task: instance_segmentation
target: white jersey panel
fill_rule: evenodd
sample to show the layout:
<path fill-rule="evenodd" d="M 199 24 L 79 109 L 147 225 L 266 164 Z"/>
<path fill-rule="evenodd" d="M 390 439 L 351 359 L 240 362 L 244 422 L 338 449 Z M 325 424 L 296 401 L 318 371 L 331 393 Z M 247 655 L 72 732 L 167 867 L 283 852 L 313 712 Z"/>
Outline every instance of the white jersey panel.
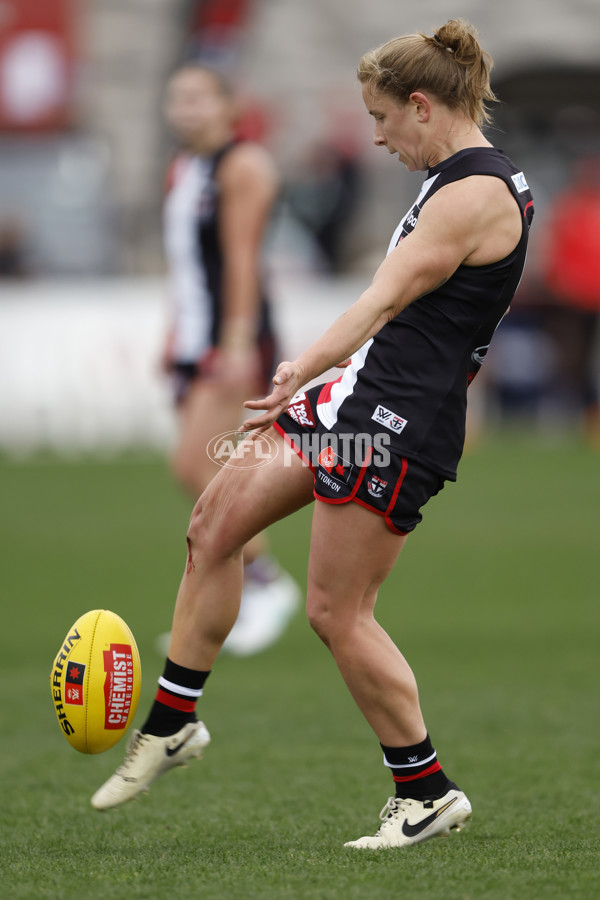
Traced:
<path fill-rule="evenodd" d="M 372 337 L 356 351 L 351 358 L 350 365 L 345 369 L 341 380 L 333 384 L 329 401 L 318 405 L 317 409 L 320 420 L 330 430 L 337 420 L 338 411 L 345 398 L 352 394 L 360 369 L 364 366 L 368 352 L 373 342 Z"/>
<path fill-rule="evenodd" d="M 210 180 L 210 162 L 197 157 L 180 157 L 175 164 L 173 176 L 173 185 L 166 198 L 163 217 L 164 243 L 169 269 L 169 288 L 174 330 L 174 358 L 179 362 L 197 362 L 210 346 L 211 304 L 201 257 L 201 249 L 198 237 L 198 222 L 202 195 Z"/>
<path fill-rule="evenodd" d="M 413 207 L 411 208 L 402 219 L 395 230 L 388 247 L 387 254 L 388 255 L 394 250 L 398 243 L 402 230 L 408 219 L 412 214 Z M 438 178 L 438 174 L 424 181 L 421 187 L 420 192 L 415 205 L 419 207 L 421 206 L 422 201 L 427 194 L 434 181 Z"/>

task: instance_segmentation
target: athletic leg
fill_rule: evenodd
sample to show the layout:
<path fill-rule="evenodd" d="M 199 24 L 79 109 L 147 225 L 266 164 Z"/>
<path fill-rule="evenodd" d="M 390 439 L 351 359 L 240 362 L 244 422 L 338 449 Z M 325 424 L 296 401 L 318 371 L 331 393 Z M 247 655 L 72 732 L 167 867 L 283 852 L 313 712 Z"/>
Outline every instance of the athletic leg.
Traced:
<path fill-rule="evenodd" d="M 176 602 L 168 660 L 150 716 L 152 727 L 148 721 L 141 731 L 133 731 L 127 750 L 125 761 L 91 799 L 95 809 L 105 809 L 119 805 L 145 791 L 153 780 L 168 769 L 200 756 L 211 739 L 203 723 L 194 718 L 195 701 L 239 610 L 242 581 L 242 554 L 244 546 L 254 534 L 312 501 L 314 476 L 295 454 L 284 454 L 281 439 L 274 430 L 269 436 L 281 446 L 278 456 L 264 467 L 246 468 L 243 458 L 220 470 L 194 508 L 187 536 L 188 556 Z M 188 683 L 171 681 L 173 672 L 189 677 Z M 174 727 L 164 728 L 165 720 Z"/>
<path fill-rule="evenodd" d="M 426 731 L 419 705 L 417 685 L 411 669 L 398 648 L 373 616 L 378 590 L 393 566 L 407 538 L 389 532 L 382 518 L 351 502 L 338 506 L 317 502 L 314 509 L 308 577 L 307 611 L 311 625 L 330 650 L 354 699 L 381 742 L 390 745 L 411 745 L 424 739 Z"/>
<path fill-rule="evenodd" d="M 314 510 L 308 588 L 308 614 L 312 626 L 329 648 L 352 695 L 383 746 L 396 782 L 396 797 L 390 797 L 381 815 L 382 824 L 376 834 L 348 842 L 346 846 L 362 849 L 387 849 L 401 847 L 461 828 L 472 812 L 468 799 L 443 773 L 429 740 L 420 708 L 416 681 L 408 664 L 392 640 L 375 620 L 374 611 L 378 589 L 394 565 L 405 539 L 388 531 L 381 518 L 350 502 L 340 507 L 317 502 Z"/>
<path fill-rule="evenodd" d="M 243 400 L 249 395 L 260 394 L 259 387 L 242 384 L 237 388 L 214 379 L 198 378 L 191 382 L 180 406 L 180 425 L 178 441 L 172 457 L 172 468 L 175 476 L 195 502 L 221 467 L 208 454 L 207 449 L 215 437 L 235 430 L 241 421 L 243 412 Z M 244 579 L 240 611 L 234 627 L 229 634 L 225 648 L 228 653 L 238 656 L 246 656 L 260 652 L 277 641 L 298 609 L 301 601 L 301 588 L 269 552 L 269 539 L 263 530 L 251 538 L 244 549 Z M 157 647 L 164 655 L 168 652 L 170 633 L 158 635 Z"/>
<path fill-rule="evenodd" d="M 295 454 L 284 453 L 282 438 L 272 429 L 268 434 L 281 449 L 276 458 L 265 466 L 247 469 L 241 459 L 238 464 L 222 468 L 198 501 L 192 514 L 188 535 L 188 557 L 175 608 L 169 657 L 178 664 L 195 669 L 210 669 L 237 615 L 242 581 L 242 553 L 244 546 L 253 535 L 312 501 L 314 476 Z"/>

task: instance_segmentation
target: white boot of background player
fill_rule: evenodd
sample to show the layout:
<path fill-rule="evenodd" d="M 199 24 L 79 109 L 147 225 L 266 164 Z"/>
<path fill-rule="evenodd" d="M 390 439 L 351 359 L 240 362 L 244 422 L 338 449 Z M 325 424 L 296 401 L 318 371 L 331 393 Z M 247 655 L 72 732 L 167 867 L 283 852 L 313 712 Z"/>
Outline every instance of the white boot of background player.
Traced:
<path fill-rule="evenodd" d="M 240 610 L 235 624 L 223 646 L 223 651 L 239 657 L 252 655 L 258 653 L 272 645 L 280 638 L 300 604 L 301 596 L 300 587 L 288 573 L 282 569 L 274 558 L 263 554 L 244 567 L 244 582 Z M 170 638 L 170 631 L 158 636 L 156 643 L 157 649 L 161 655 L 167 655 Z"/>

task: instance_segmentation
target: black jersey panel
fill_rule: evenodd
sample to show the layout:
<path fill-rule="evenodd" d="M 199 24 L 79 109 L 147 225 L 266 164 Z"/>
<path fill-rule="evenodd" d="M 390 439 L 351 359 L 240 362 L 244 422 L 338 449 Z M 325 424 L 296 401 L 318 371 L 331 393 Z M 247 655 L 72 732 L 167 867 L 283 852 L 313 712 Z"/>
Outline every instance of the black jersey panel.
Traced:
<path fill-rule="evenodd" d="M 529 225 L 533 211 L 532 198 L 523 175 L 502 152 L 493 148 L 474 148 L 460 153 L 430 170 L 428 192 L 413 206 L 409 220 L 405 220 L 400 238 L 417 227 L 420 208 L 444 185 L 471 175 L 492 175 L 501 178 L 507 185 L 523 213 L 523 225 L 521 239 L 511 254 L 504 259 L 489 265 L 476 267 L 460 266 L 444 285 L 412 303 L 375 335 L 364 364 L 358 372 L 355 386 L 338 408 L 336 428 L 340 433 L 356 429 L 356 422 L 372 433 L 386 429 L 392 452 L 419 459 L 448 478 L 454 478 L 464 443 L 467 388 L 482 364 L 494 332 L 511 302 L 521 277 L 525 261 Z"/>

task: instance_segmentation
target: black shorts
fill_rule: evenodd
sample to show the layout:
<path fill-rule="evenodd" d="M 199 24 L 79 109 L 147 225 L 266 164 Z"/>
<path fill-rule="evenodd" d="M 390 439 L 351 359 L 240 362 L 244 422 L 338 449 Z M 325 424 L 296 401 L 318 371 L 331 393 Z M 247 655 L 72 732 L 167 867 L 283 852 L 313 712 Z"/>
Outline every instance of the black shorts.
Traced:
<path fill-rule="evenodd" d="M 416 460 L 408 459 L 390 451 L 383 440 L 379 442 L 366 433 L 343 435 L 328 431 L 320 421 L 316 412 L 318 398 L 323 386 L 319 385 L 294 398 L 287 411 L 278 418 L 273 426 L 315 474 L 314 494 L 316 499 L 329 503 L 338 504 L 354 501 L 384 518 L 387 526 L 393 533 L 404 535 L 412 531 L 422 519 L 420 509 L 444 487 L 444 477 Z"/>

